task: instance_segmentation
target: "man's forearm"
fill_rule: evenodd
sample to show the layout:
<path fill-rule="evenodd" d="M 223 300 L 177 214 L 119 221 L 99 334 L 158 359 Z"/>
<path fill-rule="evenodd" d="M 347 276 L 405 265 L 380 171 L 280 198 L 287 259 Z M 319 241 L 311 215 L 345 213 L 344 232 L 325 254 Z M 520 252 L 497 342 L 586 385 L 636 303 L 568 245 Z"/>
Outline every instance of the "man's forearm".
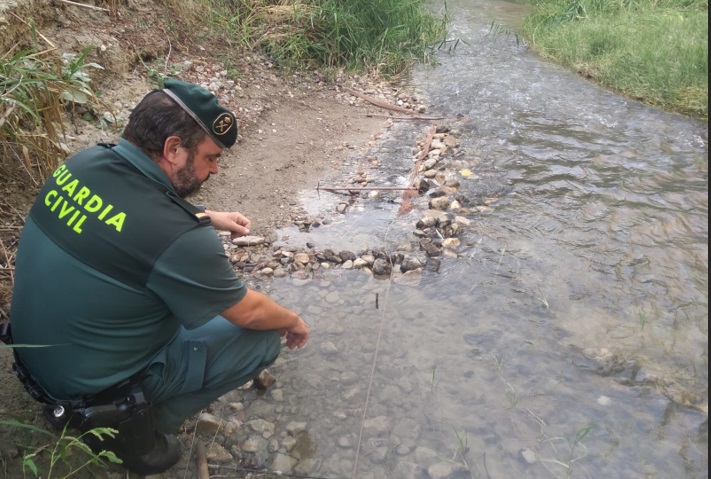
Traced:
<path fill-rule="evenodd" d="M 244 298 L 239 302 L 221 314 L 227 319 L 234 324 L 247 329 L 262 330 L 289 330 L 297 326 L 301 320 L 297 314 L 290 310 L 280 305 L 265 295 L 253 290 L 249 290 Z"/>

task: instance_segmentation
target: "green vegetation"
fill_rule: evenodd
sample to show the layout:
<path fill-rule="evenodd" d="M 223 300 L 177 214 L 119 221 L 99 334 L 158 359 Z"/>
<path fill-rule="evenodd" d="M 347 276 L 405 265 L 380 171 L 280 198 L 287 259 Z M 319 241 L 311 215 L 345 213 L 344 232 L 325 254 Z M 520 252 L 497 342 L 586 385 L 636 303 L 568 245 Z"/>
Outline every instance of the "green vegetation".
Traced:
<path fill-rule="evenodd" d="M 229 64 L 230 57 L 261 48 L 280 67 L 297 69 L 310 68 L 362 71 L 388 76 L 396 76 L 407 70 L 414 62 L 425 60 L 444 31 L 446 18 L 436 18 L 425 12 L 424 0 L 156 0 L 164 5 L 173 16 L 167 23 L 168 32 L 194 35 L 203 40 L 208 40 Z M 58 55 L 54 49 L 42 50 L 33 26 L 34 48 L 3 53 L 0 60 L 0 153 L 23 167 L 36 184 L 35 176 L 42 180 L 65 156 L 61 143 L 64 114 L 68 109 L 72 113 L 76 106 L 98 101 L 91 88 L 90 69 L 101 69 L 100 65 L 86 61 L 93 49 L 90 45 L 81 55 Z M 160 85 L 165 75 L 144 63 L 150 76 Z M 110 0 L 102 2 L 113 11 L 122 9 L 121 2 Z"/>
<path fill-rule="evenodd" d="M 49 479 L 58 478 L 66 479 L 93 465 L 104 468 L 110 463 L 120 464 L 122 462 L 113 452 L 101 451 L 97 454 L 82 440 L 85 435 L 89 435 L 103 441 L 105 437 L 115 438 L 116 431 L 109 428 L 99 428 L 93 429 L 77 437 L 68 435 L 66 430 L 57 436 L 41 428 L 15 420 L 0 420 L 0 426 L 11 427 L 36 433 L 48 437 L 48 442 L 37 447 L 28 447 L 26 452 L 22 457 L 23 475 L 28 478 L 28 472 L 32 477 Z M 82 457 L 74 456 L 78 451 Z"/>
<path fill-rule="evenodd" d="M 708 0 L 533 0 L 534 10 L 524 21 L 523 34 L 537 51 L 603 86 L 653 106 L 703 119 L 708 118 Z"/>
<path fill-rule="evenodd" d="M 222 44 L 239 45 L 248 49 L 261 48 L 280 66 L 288 68 L 341 68 L 352 71 L 369 71 L 387 76 L 400 74 L 417 61 L 426 60 L 433 47 L 444 33 L 447 18 L 436 18 L 426 11 L 423 0 L 192 0 L 161 0 L 176 13 L 176 18 L 188 19 L 190 23 L 208 23 L 209 27 L 203 34 L 212 36 L 219 35 L 223 40 Z"/>
<path fill-rule="evenodd" d="M 31 179 L 37 174 L 42 179 L 46 177 L 64 156 L 60 141 L 62 131 L 62 116 L 66 106 L 86 103 L 95 97 L 90 85 L 91 78 L 86 69 L 92 68 L 101 69 L 99 65 L 85 61 L 91 47 L 79 55 L 69 54 L 59 56 L 48 51 L 38 52 L 27 50 L 13 54 L 7 53 L 0 58 L 0 140 L 0 152 L 6 159 L 11 158 L 23 165 Z"/>

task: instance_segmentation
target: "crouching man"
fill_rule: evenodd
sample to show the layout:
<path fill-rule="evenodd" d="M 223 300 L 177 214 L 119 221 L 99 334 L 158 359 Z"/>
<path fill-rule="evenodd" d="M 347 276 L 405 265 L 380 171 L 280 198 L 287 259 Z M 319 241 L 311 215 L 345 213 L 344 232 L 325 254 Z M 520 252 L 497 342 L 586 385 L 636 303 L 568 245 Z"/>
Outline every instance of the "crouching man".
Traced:
<path fill-rule="evenodd" d="M 220 104 L 215 96 L 200 86 L 169 79 L 163 89 L 151 92 L 136 106 L 118 144 L 101 144 L 79 152 L 60 166 L 42 188 L 24 226 L 17 255 L 11 317 L 14 343 L 45 347 L 15 348 L 17 364 L 22 380 L 38 389 L 47 417 L 56 427 L 67 421 L 81 430 L 97 426 L 117 427 L 118 438 L 90 446 L 113 450 L 130 470 L 144 475 L 165 471 L 179 460 L 182 447 L 175 434 L 183 421 L 229 391 L 254 378 L 278 357 L 283 336 L 289 348 L 302 348 L 309 338 L 309 328 L 299 315 L 258 292 L 248 289 L 233 271 L 215 229 L 230 231 L 234 237 L 248 234 L 251 223 L 240 213 L 207 211 L 184 200 L 218 170 L 218 158 L 237 141 L 237 118 Z"/>

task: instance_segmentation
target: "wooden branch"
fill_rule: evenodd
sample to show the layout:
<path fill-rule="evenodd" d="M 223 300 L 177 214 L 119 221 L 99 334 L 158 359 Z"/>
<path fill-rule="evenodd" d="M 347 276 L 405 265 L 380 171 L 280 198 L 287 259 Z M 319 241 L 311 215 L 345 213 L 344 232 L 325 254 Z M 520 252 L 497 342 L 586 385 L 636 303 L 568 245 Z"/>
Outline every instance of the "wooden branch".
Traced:
<path fill-rule="evenodd" d="M 411 192 L 415 190 L 414 183 L 423 160 L 429 153 L 434 136 L 436 132 L 436 125 L 432 125 L 429 132 L 424 146 L 416 162 L 409 182 L 410 190 L 404 192 L 402 198 L 403 200 L 398 211 L 398 217 L 410 211 L 412 208 L 411 198 L 415 195 Z"/>
<path fill-rule="evenodd" d="M 105 8 L 89 5 L 83 4 L 68 0 L 58 0 L 61 2 L 72 5 L 85 8 L 101 11 L 110 12 L 110 10 Z"/>
<path fill-rule="evenodd" d="M 407 187 L 346 187 L 348 186 L 340 187 L 324 187 L 318 186 L 317 191 L 323 190 L 331 192 L 342 191 L 394 191 L 413 190 L 417 189 L 411 186 Z"/>
<path fill-rule="evenodd" d="M 204 444 L 203 444 L 199 439 L 196 443 L 196 457 L 197 471 L 198 479 L 209 479 L 209 472 L 207 460 L 207 456 Z"/>
<path fill-rule="evenodd" d="M 371 118 L 385 118 L 390 119 L 396 121 L 401 121 L 424 120 L 441 120 L 446 118 L 444 117 L 437 117 L 421 116 L 399 117 L 394 117 L 389 115 L 385 115 L 367 114 L 366 117 Z"/>
<path fill-rule="evenodd" d="M 436 126 L 432 125 L 429 132 L 424 146 L 415 164 L 415 166 L 410 178 L 410 183 L 408 184 L 412 187 L 419 171 L 419 169 L 424 159 L 428 154 L 430 150 L 436 131 Z"/>
<path fill-rule="evenodd" d="M 353 95 L 371 103 L 372 104 L 382 108 L 407 114 L 412 115 L 417 113 L 406 108 L 391 104 L 371 97 L 350 88 L 344 87 L 347 91 Z"/>

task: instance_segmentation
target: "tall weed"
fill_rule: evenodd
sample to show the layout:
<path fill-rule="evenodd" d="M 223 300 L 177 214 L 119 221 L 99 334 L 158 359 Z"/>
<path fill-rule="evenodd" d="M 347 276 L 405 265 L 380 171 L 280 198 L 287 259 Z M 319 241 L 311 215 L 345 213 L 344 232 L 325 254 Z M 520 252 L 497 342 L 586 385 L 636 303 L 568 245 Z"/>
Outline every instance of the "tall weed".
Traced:
<path fill-rule="evenodd" d="M 47 52 L 38 52 L 30 50 L 6 54 L 0 58 L 0 152 L 6 158 L 13 158 L 26 169 L 30 178 L 44 179 L 65 156 L 61 144 L 65 106 L 69 104 L 86 103 L 96 98 L 90 86 L 91 79 L 87 68 L 102 68 L 97 64 L 85 62 L 89 49 L 78 55 L 67 54 L 62 58 Z"/>

